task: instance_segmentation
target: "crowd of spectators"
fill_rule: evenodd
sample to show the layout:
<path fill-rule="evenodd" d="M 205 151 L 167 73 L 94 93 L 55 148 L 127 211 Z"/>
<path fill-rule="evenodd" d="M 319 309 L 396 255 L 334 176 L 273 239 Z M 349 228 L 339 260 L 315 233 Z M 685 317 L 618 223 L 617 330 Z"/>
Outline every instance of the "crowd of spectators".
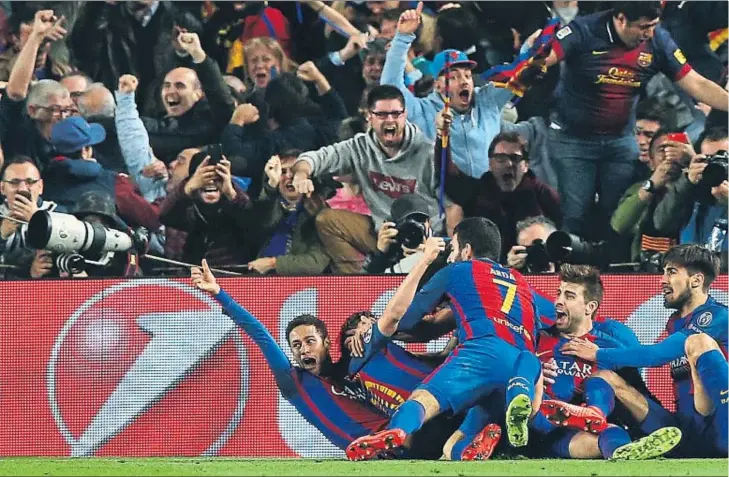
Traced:
<path fill-rule="evenodd" d="M 449 236 L 462 218 L 483 216 L 498 224 L 502 237 L 502 262 L 527 272 L 555 272 L 550 236 L 563 231 L 576 248 L 590 248 L 589 260 L 617 270 L 658 270 L 661 254 L 677 243 L 701 243 L 721 254 L 726 268 L 728 183 L 726 175 L 727 125 L 727 2 L 582 2 L 572 1 L 426 2 L 392 1 L 172 2 L 147 0 L 126 2 L 5 2 L 0 7 L 0 276 L 6 279 L 69 276 L 140 276 L 187 274 L 183 264 L 199 264 L 204 257 L 214 267 L 245 275 L 298 275 L 408 272 L 428 235 Z M 71 272 L 59 263 L 57 250 L 33 248 L 28 223 L 37 211 L 72 215 L 134 236 L 135 249 L 87 259 L 92 265 Z M 523 96 L 490 79 L 491 68 L 528 56 L 551 20 L 559 23 L 544 67 Z"/>

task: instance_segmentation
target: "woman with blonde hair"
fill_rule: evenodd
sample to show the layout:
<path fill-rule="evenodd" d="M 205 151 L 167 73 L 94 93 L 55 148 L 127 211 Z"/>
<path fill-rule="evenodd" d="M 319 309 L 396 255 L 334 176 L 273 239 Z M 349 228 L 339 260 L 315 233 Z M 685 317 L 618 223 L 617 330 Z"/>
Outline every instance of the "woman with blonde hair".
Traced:
<path fill-rule="evenodd" d="M 295 72 L 298 65 L 288 57 L 276 39 L 268 37 L 258 37 L 249 39 L 243 46 L 238 39 L 230 50 L 231 55 L 229 61 L 227 71 L 231 72 L 242 63 L 244 76 L 244 80 L 256 89 L 265 89 L 272 78 L 283 72 Z M 242 53 L 236 62 L 235 58 L 236 54 L 234 50 L 238 50 L 238 54 Z"/>

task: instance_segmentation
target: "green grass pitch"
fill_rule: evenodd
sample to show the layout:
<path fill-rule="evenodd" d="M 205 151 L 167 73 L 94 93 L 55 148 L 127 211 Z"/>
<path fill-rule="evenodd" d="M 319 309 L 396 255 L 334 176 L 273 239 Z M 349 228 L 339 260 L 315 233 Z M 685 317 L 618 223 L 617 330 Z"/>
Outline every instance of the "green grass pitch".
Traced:
<path fill-rule="evenodd" d="M 245 459 L 217 458 L 153 458 L 145 459 L 123 458 L 80 458 L 76 459 L 22 458 L 0 458 L 0 475 L 7 476 L 229 476 L 243 475 L 250 476 L 414 476 L 643 476 L 727 476 L 727 459 L 679 459 L 624 462 L 561 460 L 494 460 L 482 462 L 408 461 L 379 461 L 354 463 L 338 460 Z"/>

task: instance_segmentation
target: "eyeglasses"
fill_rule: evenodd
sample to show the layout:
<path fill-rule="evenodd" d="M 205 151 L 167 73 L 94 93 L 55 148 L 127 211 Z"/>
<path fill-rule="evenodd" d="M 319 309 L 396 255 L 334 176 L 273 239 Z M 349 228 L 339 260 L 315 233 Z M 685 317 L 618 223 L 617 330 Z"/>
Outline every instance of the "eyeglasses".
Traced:
<path fill-rule="evenodd" d="M 500 163 L 505 163 L 508 161 L 515 163 L 517 163 L 525 159 L 522 154 L 514 154 L 496 153 L 490 158 Z"/>
<path fill-rule="evenodd" d="M 49 111 L 52 115 L 57 116 L 61 116 L 65 114 L 70 116 L 78 113 L 78 110 L 74 107 L 64 108 L 56 105 L 52 106 L 44 106 L 36 105 L 37 108 L 42 109 Z"/>
<path fill-rule="evenodd" d="M 28 178 L 26 179 L 20 179 L 2 180 L 2 182 L 9 184 L 13 187 L 15 188 L 19 187 L 22 183 L 24 183 L 29 187 L 30 187 L 38 183 L 42 179 L 38 179 Z"/>
<path fill-rule="evenodd" d="M 405 110 L 400 110 L 398 111 L 370 111 L 373 115 L 380 119 L 387 119 L 390 115 L 394 119 L 396 119 L 400 117 L 404 114 Z"/>

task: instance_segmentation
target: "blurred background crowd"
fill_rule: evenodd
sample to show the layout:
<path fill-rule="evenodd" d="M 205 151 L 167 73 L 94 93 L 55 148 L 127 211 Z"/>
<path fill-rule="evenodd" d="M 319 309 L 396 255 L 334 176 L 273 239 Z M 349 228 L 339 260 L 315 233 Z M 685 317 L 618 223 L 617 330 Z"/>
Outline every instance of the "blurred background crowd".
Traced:
<path fill-rule="evenodd" d="M 0 176 L 0 274 L 4 279 L 94 276 L 146 276 L 187 274 L 183 264 L 206 260 L 217 269 L 245 275 L 301 275 L 407 272 L 430 234 L 447 236 L 464 217 L 483 216 L 497 223 L 502 235 L 502 262 L 528 273 L 550 273 L 567 261 L 598 264 L 605 270 L 658 272 L 661 254 L 677 243 L 702 243 L 721 255 L 726 268 L 727 232 L 727 98 L 701 82 L 707 80 L 725 93 L 727 82 L 727 2 L 617 2 L 537 1 L 443 2 L 375 1 L 169 2 L 148 0 L 128 2 L 0 2 Z M 493 69 L 529 55 L 550 24 L 557 25 L 555 53 L 561 61 L 542 71 L 522 96 L 498 82 Z M 589 86 L 601 56 L 617 65 L 599 75 L 610 87 Z M 619 66 L 629 52 L 637 51 L 637 75 Z M 114 230 L 128 236 L 131 246 L 114 245 Z M 619 43 L 618 57 L 602 45 Z"/>

